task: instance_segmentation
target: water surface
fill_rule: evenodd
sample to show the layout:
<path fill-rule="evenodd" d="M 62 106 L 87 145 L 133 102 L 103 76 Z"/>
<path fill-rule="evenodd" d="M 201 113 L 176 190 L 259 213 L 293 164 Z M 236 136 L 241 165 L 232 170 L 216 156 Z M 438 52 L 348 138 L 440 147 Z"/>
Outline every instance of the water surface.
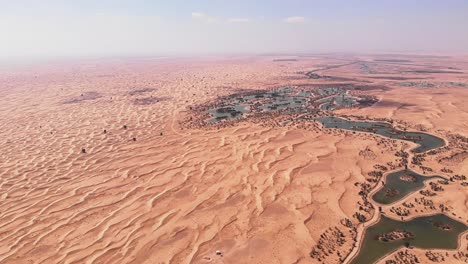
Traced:
<path fill-rule="evenodd" d="M 435 178 L 445 179 L 440 176 L 424 176 L 416 173 L 410 170 L 399 170 L 401 171 L 394 172 L 387 175 L 385 181 L 385 185 L 380 188 L 372 197 L 373 200 L 381 204 L 388 204 L 396 202 L 403 198 L 412 192 L 416 191 L 424 187 L 424 181 Z"/>
<path fill-rule="evenodd" d="M 420 145 L 413 150 L 415 153 L 420 153 L 441 147 L 445 145 L 444 139 L 425 133 L 419 132 L 407 132 L 398 130 L 392 127 L 390 124 L 381 122 L 353 121 L 337 117 L 323 117 L 315 119 L 320 122 L 327 128 L 337 128 L 355 131 L 359 131 L 378 134 L 389 138 L 410 141 Z"/>
<path fill-rule="evenodd" d="M 430 249 L 434 248 L 441 249 L 456 249 L 458 245 L 458 238 L 461 233 L 465 232 L 468 228 L 465 224 L 457 221 L 443 214 L 438 214 L 433 216 L 420 217 L 406 222 L 398 221 L 382 216 L 379 222 L 369 227 L 365 230 L 364 239 L 362 243 L 361 248 L 358 254 L 351 262 L 353 264 L 365 264 L 374 263 L 383 256 L 394 251 L 408 243 L 412 246 L 424 249 Z M 415 237 L 405 240 L 396 240 L 386 242 L 376 239 L 381 235 L 394 230 L 403 230 L 412 233 Z M 439 226 L 448 225 L 451 229 L 445 230 Z"/>

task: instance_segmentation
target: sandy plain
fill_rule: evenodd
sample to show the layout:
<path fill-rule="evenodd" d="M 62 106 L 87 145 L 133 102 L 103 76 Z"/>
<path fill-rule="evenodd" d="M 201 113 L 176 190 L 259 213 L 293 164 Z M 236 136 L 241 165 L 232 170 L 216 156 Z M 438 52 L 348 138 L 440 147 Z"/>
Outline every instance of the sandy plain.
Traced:
<path fill-rule="evenodd" d="M 294 60 L 276 60 L 292 56 L 200 58 L 139 58 L 86 60 L 0 69 L 0 120 L 2 124 L 0 143 L 0 263 L 340 263 L 358 244 L 360 234 L 342 224 L 346 218 L 359 228 L 359 221 L 353 216 L 362 202 L 360 187 L 377 164 L 397 163 L 396 151 L 413 146 L 400 141 L 395 142 L 365 133 L 354 133 L 297 123 L 282 127 L 276 122 L 252 122 L 248 119 L 234 124 L 197 127 L 185 122 L 191 114 L 190 106 L 200 105 L 240 89 L 265 89 L 294 84 L 309 89 L 322 85 L 364 85 L 372 88 L 361 92 L 380 98 L 372 107 L 340 109 L 334 114 L 393 119 L 412 130 L 425 131 L 444 138 L 450 145 L 443 151 L 424 158 L 423 165 L 442 175 L 468 174 L 468 162 L 463 137 L 468 136 L 468 88 L 460 85 L 468 83 L 468 58 L 441 56 L 399 56 L 379 55 L 328 55 L 294 56 Z M 449 186 L 434 198 L 435 204 L 445 204 L 460 222 L 468 223 L 468 190 L 458 183 Z M 467 252 L 466 232 L 457 251 L 450 251 L 444 260 L 448 263 L 465 263 L 452 255 Z M 311 258 L 309 254 L 317 244 L 327 245 L 333 252 L 324 259 Z M 431 263 L 424 250 L 413 249 L 422 263 Z M 344 234 L 344 241 L 339 247 L 333 239 L 334 229 Z M 436 211 L 417 207 L 411 216 L 430 214 Z M 328 78 L 311 79 L 303 74 L 311 70 Z M 389 210 L 392 205 L 382 208 L 391 217 L 400 218 Z M 408 196 L 401 203 L 422 196 L 416 193 Z M 369 220 L 377 214 L 374 209 L 366 214 Z M 435 87 L 420 87 L 422 82 L 431 82 Z M 421 167 L 410 165 L 413 170 L 422 173 Z M 385 259 L 396 258 L 397 251 Z M 440 172 L 444 168 L 450 169 L 450 173 Z M 409 86 L 402 82 L 416 82 Z"/>

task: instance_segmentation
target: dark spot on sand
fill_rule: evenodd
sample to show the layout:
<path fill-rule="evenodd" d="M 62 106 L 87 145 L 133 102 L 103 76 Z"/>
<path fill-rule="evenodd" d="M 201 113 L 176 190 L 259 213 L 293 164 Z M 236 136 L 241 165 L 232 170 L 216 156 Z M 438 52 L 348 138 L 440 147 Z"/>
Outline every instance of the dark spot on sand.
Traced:
<path fill-rule="evenodd" d="M 149 105 L 157 103 L 163 101 L 169 100 L 169 97 L 152 97 L 152 96 L 150 97 L 138 98 L 133 100 L 133 104 L 136 105 Z"/>
<path fill-rule="evenodd" d="M 100 93 L 93 91 L 89 92 L 86 92 L 68 100 L 62 103 L 66 104 L 81 103 L 79 102 L 90 101 L 95 100 L 102 97 L 102 96 Z"/>
<path fill-rule="evenodd" d="M 400 102 L 396 101 L 388 100 L 381 100 L 383 101 L 379 101 L 375 106 L 376 107 L 399 107 L 399 108 L 415 106 L 415 104 L 405 103 Z"/>
<path fill-rule="evenodd" d="M 131 91 L 128 93 L 131 97 L 132 96 L 140 94 L 148 93 L 157 90 L 153 88 L 142 88 L 144 89 L 139 89 Z"/>

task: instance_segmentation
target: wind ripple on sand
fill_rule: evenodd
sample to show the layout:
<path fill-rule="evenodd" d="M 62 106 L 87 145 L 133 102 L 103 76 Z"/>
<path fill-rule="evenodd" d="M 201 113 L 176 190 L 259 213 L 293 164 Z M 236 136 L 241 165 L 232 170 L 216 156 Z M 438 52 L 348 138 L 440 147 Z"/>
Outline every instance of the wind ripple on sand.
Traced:
<path fill-rule="evenodd" d="M 210 68 L 188 63 L 177 66 L 157 66 L 144 64 L 131 65 L 113 76 L 97 66 L 87 73 L 78 70 L 52 75 L 40 72 L 23 80 L 8 81 L 8 90 L 0 89 L 4 103 L 0 105 L 1 136 L 0 171 L 0 263 L 205 263 L 209 257 L 216 262 L 221 261 L 214 251 L 222 249 L 225 263 L 266 263 L 273 258 L 284 263 L 307 262 L 310 248 L 325 228 L 338 225 L 341 218 L 350 217 L 351 212 L 343 212 L 344 201 L 355 203 L 359 198 L 351 183 L 362 179 L 356 143 L 371 144 L 372 140 L 347 138 L 296 129 L 262 127 L 252 124 L 212 130 L 177 130 L 174 125 L 180 110 L 226 92 L 216 89 L 229 79 L 233 85 L 246 76 L 226 76 L 210 81 L 217 86 L 200 89 L 204 76 L 222 76 L 218 73 L 228 67 L 231 72 L 251 72 L 260 84 L 284 70 L 277 66 L 266 66 L 269 73 L 259 74 L 255 67 L 244 64 L 217 65 Z M 129 98 L 129 89 L 144 87 L 157 87 L 151 94 L 160 97 L 169 95 L 179 100 L 163 100 L 157 104 L 145 106 L 131 104 L 136 97 Z M 62 102 L 96 90 L 102 97 L 66 104 Z"/>

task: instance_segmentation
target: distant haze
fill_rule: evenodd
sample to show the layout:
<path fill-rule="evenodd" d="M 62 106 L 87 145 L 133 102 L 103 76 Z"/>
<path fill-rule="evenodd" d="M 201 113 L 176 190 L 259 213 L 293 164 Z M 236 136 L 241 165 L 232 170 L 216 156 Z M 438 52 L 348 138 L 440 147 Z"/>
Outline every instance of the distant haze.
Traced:
<path fill-rule="evenodd" d="M 215 54 L 293 52 L 386 52 L 390 51 L 441 52 L 468 52 L 468 1 L 447 0 L 443 1 L 384 0 L 380 1 L 368 0 L 361 1 L 335 0 L 329 1 L 283 0 L 259 1 L 243 0 L 233 1 L 211 0 L 187 0 L 141 1 L 108 0 L 96 1 L 90 0 L 74 1 L 70 0 L 18 1 L 0 1 L 0 58 L 115 55 L 176 54 Z"/>

